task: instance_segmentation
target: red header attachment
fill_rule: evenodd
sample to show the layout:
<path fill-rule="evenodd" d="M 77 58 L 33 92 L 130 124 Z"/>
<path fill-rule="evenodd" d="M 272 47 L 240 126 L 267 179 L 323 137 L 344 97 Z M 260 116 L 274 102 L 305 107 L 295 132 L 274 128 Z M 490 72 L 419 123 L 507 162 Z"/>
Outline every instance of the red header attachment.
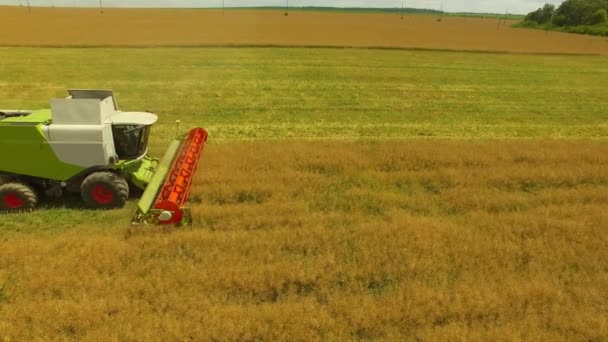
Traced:
<path fill-rule="evenodd" d="M 154 204 L 154 208 L 174 213 L 167 221 L 159 221 L 163 224 L 173 224 L 180 223 L 184 215 L 183 211 L 180 208 L 185 204 L 188 199 L 191 182 L 195 174 L 199 159 L 208 135 L 204 129 L 200 128 L 194 128 L 189 132 L 172 164 L 168 174 Z"/>

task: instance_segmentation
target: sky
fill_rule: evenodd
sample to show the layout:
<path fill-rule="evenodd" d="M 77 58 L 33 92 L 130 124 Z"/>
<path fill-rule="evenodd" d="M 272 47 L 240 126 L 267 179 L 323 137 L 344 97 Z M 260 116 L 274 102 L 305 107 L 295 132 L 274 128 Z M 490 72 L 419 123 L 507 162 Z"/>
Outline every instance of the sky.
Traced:
<path fill-rule="evenodd" d="M 443 6 L 444 10 L 448 12 L 477 12 L 504 13 L 525 14 L 540 7 L 545 3 L 560 4 L 563 0 L 440 0 L 289 0 L 290 6 L 320 6 L 343 7 L 401 7 L 403 1 L 406 7 L 439 9 Z M 101 0 L 104 7 L 222 7 L 222 0 Z M 99 0 L 29 0 L 31 6 L 66 6 L 89 7 L 99 7 Z M 226 7 L 257 6 L 285 6 L 287 0 L 224 0 Z M 28 0 L 0 0 L 0 5 L 25 5 Z"/>

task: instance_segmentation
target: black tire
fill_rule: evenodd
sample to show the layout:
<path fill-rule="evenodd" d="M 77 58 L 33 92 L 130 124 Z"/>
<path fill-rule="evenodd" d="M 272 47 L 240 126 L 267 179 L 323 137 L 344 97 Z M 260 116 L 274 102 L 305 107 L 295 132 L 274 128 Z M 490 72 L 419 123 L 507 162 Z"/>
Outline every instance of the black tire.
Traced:
<path fill-rule="evenodd" d="M 134 184 L 130 182 L 129 183 L 129 198 L 137 199 L 141 198 L 144 192 L 145 191 L 139 188 Z"/>
<path fill-rule="evenodd" d="M 0 184 L 0 211 L 5 212 L 16 212 L 33 210 L 38 205 L 38 197 L 33 188 L 26 184 L 15 182 Z"/>
<path fill-rule="evenodd" d="M 125 204 L 129 195 L 129 187 L 127 181 L 120 176 L 111 172 L 95 172 L 86 177 L 81 185 L 81 195 L 86 205 L 92 208 L 105 209 L 122 208 Z"/>
<path fill-rule="evenodd" d="M 10 175 L 0 174 L 0 185 L 13 182 L 9 176 Z"/>

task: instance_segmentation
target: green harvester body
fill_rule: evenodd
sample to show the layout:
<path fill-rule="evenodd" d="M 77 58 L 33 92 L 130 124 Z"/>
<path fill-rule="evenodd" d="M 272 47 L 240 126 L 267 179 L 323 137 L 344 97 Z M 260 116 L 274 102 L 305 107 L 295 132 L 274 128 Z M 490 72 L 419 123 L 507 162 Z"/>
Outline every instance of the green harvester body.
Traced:
<path fill-rule="evenodd" d="M 144 112 L 125 112 L 118 110 L 113 92 L 103 90 L 70 90 L 70 97 L 51 100 L 51 108 L 32 111 L 0 110 L 0 147 L 2 154 L 0 161 L 0 212 L 11 212 L 32 209 L 37 205 L 41 196 L 58 197 L 67 192 L 79 192 L 87 205 L 94 208 L 110 209 L 123 206 L 129 196 L 129 188 L 137 188 L 143 191 L 133 223 L 183 224 L 191 222 L 190 211 L 185 207 L 190 187 L 207 135 L 203 129 L 196 128 L 174 139 L 160 161 L 148 155 L 147 147 L 151 126 L 158 120 L 156 115 Z"/>

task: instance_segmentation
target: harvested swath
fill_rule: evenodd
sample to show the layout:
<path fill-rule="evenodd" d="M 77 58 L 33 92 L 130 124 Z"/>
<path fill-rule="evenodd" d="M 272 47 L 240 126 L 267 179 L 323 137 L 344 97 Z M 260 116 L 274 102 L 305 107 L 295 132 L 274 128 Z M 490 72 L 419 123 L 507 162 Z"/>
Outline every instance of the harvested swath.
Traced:
<path fill-rule="evenodd" d="M 608 76 L 605 56 L 550 56 L 430 51 L 405 51 L 354 49 L 248 48 L 0 48 L 0 107 L 25 109 L 46 108 L 50 98 L 66 96 L 66 88 L 114 89 L 119 95 L 122 110 L 147 110 L 158 114 L 160 119 L 153 129 L 151 149 L 155 155 L 162 155 L 168 142 L 175 134 L 175 120 L 181 120 L 183 128 L 201 126 L 207 129 L 213 142 L 247 139 L 309 138 L 314 139 L 434 137 L 465 138 L 608 138 L 608 123 L 606 119 Z"/>
<path fill-rule="evenodd" d="M 439 23 L 434 16 L 410 15 L 401 20 L 399 15 L 308 12 L 291 12 L 289 16 L 283 16 L 281 11 L 257 10 L 239 10 L 227 11 L 224 16 L 219 10 L 157 9 L 106 9 L 102 15 L 95 9 L 35 8 L 29 13 L 26 8 L 12 7 L 0 7 L 0 45 L 85 46 L 100 46 L 221 45 L 333 46 L 380 47 L 527 52 L 591 54 L 607 54 L 608 48 L 605 38 L 585 36 L 535 30 L 510 28 L 512 21 L 498 25 L 498 19 L 446 17 Z"/>
<path fill-rule="evenodd" d="M 603 340 L 608 338 L 606 319 L 608 272 L 604 264 L 608 257 L 608 147 L 605 142 L 531 141 L 438 141 L 234 143 L 208 146 L 192 193 L 195 227 L 164 233 L 146 228 L 136 229 L 125 241 L 120 223 L 128 220 L 129 210 L 92 215 L 72 211 L 62 219 L 40 222 L 35 218 L 63 214 L 45 210 L 23 219 L 9 217 L 0 222 L 0 330 L 4 338 L 27 341 L 43 335 L 48 339 L 241 339 L 245 340 L 374 339 L 452 339 Z"/>

